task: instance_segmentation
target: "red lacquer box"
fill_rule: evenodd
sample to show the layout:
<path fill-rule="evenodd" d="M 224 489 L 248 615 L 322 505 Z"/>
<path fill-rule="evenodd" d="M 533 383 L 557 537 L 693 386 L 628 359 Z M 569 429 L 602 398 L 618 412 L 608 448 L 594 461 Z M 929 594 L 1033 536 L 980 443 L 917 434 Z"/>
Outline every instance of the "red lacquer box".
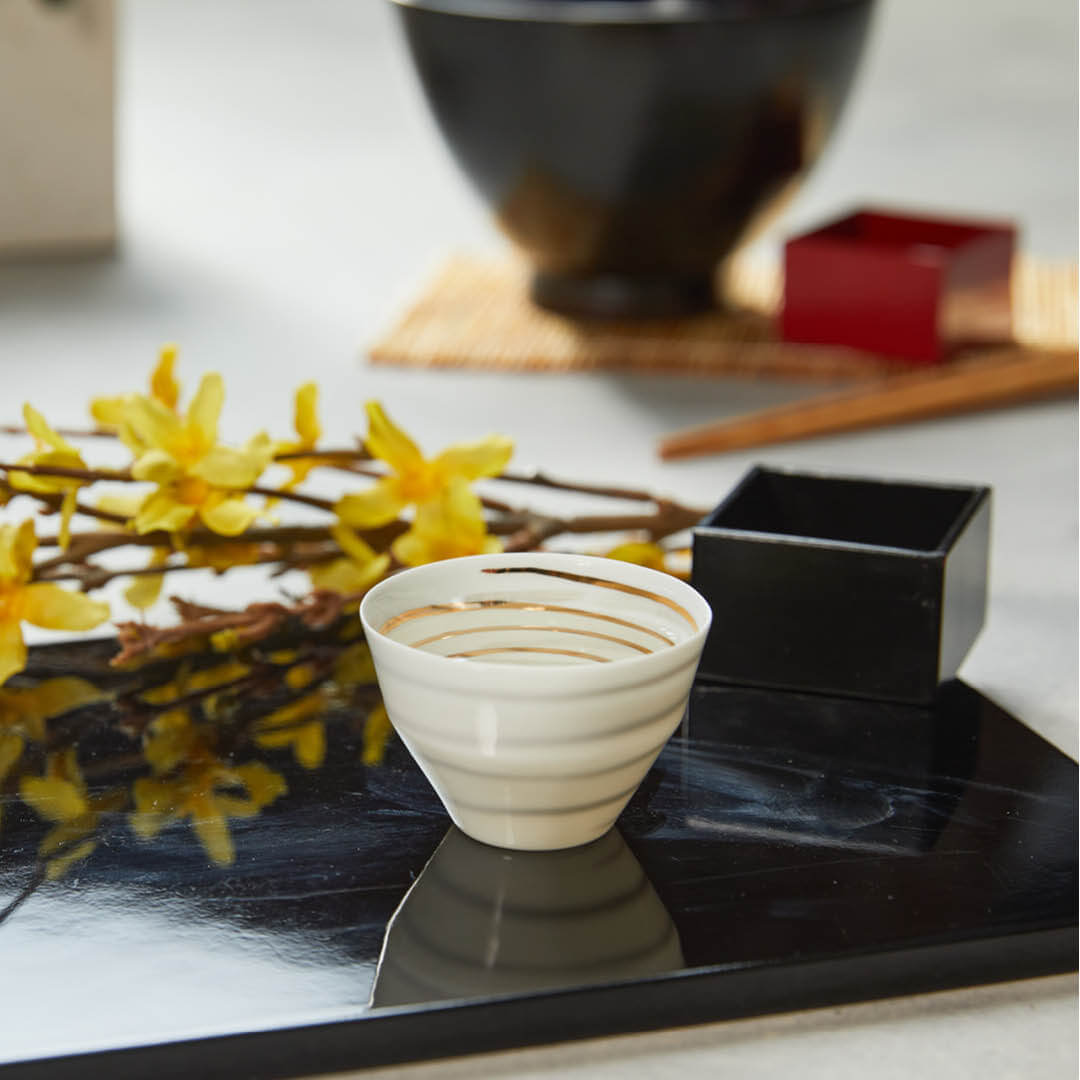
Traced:
<path fill-rule="evenodd" d="M 863 210 L 788 241 L 785 251 L 785 292 L 780 331 L 785 341 L 843 345 L 924 364 L 942 361 L 956 346 L 1007 341 L 1011 338 L 1011 268 L 1017 230 L 1011 224 L 939 219 Z"/>

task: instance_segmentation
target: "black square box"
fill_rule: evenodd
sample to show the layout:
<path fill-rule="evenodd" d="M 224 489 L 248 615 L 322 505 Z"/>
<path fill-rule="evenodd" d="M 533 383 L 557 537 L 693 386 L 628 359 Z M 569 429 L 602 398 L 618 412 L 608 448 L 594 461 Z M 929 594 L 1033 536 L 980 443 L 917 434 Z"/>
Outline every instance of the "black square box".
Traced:
<path fill-rule="evenodd" d="M 731 493 L 694 531 L 692 583 L 712 605 L 714 616 L 699 675 L 730 683 L 922 704 L 932 700 L 940 683 L 954 676 L 982 626 L 986 608 L 991 496 L 990 488 L 835 477 L 779 471 L 757 466 L 750 470 Z"/>

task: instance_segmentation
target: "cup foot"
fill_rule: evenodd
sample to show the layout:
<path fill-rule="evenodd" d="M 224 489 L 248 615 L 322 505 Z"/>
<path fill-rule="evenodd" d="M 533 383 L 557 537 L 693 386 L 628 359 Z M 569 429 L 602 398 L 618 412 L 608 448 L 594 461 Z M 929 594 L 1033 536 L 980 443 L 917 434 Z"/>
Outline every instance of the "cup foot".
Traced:
<path fill-rule="evenodd" d="M 603 319 L 635 319 L 676 317 L 709 310 L 717 304 L 710 274 L 645 276 L 616 274 L 572 275 L 538 271 L 533 275 L 530 292 L 533 301 L 544 308 L 567 315 Z"/>
<path fill-rule="evenodd" d="M 554 811 L 550 813 L 519 814 L 503 812 L 488 812 L 460 807 L 450 802 L 446 804 L 452 820 L 465 833 L 473 839 L 491 846 L 516 850 L 537 851 L 554 851 L 587 844 L 608 832 L 628 800 L 628 796 L 622 795 L 608 803 L 582 811 Z"/>

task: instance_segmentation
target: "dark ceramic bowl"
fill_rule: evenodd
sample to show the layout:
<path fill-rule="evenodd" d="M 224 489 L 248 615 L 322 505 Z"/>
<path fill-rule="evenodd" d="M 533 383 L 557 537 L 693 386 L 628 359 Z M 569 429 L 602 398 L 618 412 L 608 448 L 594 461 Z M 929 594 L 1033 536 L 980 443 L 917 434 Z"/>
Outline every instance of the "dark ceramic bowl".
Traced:
<path fill-rule="evenodd" d="M 533 295 L 540 304 L 570 313 L 612 316 L 673 314 L 712 305 L 714 270 L 767 212 L 775 209 L 816 159 L 837 119 L 865 41 L 873 0 L 393 0 L 432 111 L 456 158 L 513 239 L 528 253 L 535 267 Z"/>

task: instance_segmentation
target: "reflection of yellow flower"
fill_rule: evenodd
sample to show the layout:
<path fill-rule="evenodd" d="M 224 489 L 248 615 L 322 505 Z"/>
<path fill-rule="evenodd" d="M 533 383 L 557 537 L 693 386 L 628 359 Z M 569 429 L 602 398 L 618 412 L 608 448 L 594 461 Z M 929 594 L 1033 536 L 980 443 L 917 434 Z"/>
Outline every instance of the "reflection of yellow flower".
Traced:
<path fill-rule="evenodd" d="M 21 757 L 26 741 L 42 742 L 45 738 L 45 720 L 100 699 L 104 696 L 96 687 L 82 679 L 74 677 L 61 677 L 44 681 L 36 686 L 24 688 L 0 688 L 0 786 Z"/>
<path fill-rule="evenodd" d="M 391 562 L 387 554 L 378 554 L 361 538 L 345 525 L 338 523 L 329 530 L 343 551 L 344 557 L 311 567 L 309 573 L 313 586 L 318 589 L 332 590 L 343 595 L 359 594 L 371 587 L 385 574 Z"/>
<path fill-rule="evenodd" d="M 133 788 L 135 810 L 130 817 L 130 824 L 137 835 L 144 839 L 154 838 L 168 823 L 189 818 L 208 857 L 219 866 L 231 865 L 235 860 L 235 851 L 228 827 L 228 818 L 251 818 L 288 790 L 284 778 L 259 761 L 233 766 L 226 765 L 207 750 L 199 751 L 193 748 L 192 756 L 175 776 L 165 778 L 143 777 L 135 781 Z"/>
<path fill-rule="evenodd" d="M 297 762 L 308 770 L 321 766 L 325 758 L 326 744 L 325 725 L 321 717 L 327 707 L 327 698 L 321 690 L 316 690 L 276 710 L 259 720 L 255 730 L 255 743 L 266 748 L 290 747 Z"/>
<path fill-rule="evenodd" d="M 0 732 L 14 733 L 36 742 L 45 739 L 45 721 L 104 698 L 103 692 L 86 680 L 71 675 L 46 680 L 33 687 L 19 688 L 0 688 Z"/>
<path fill-rule="evenodd" d="M 415 566 L 444 559 L 501 551 L 501 544 L 497 538 L 488 535 L 480 501 L 463 479 L 452 482 L 437 501 L 419 506 L 410 530 L 396 540 L 392 546 L 393 553 L 404 565 Z"/>
<path fill-rule="evenodd" d="M 366 491 L 344 496 L 337 505 L 339 515 L 346 523 L 358 528 L 372 528 L 394 520 L 405 507 L 414 504 L 420 507 L 439 499 L 455 481 L 468 481 L 499 474 L 513 453 L 513 442 L 502 436 L 491 436 L 477 443 L 453 445 L 432 459 L 425 459 L 414 441 L 392 422 L 377 402 L 369 402 L 366 407 L 369 420 L 369 429 L 366 444 L 369 451 L 390 466 L 391 473 Z"/>
<path fill-rule="evenodd" d="M 18 525 L 0 525 L 0 685 L 26 665 L 26 648 L 22 635 L 21 622 L 25 621 L 44 628 L 80 631 L 92 629 L 108 618 L 108 606 L 50 583 L 30 583 L 33 570 L 33 553 L 37 544 L 32 520 L 27 520 Z"/>
<path fill-rule="evenodd" d="M 191 724 L 189 709 L 183 705 L 160 713 L 148 726 L 145 734 L 143 751 L 146 759 L 156 773 L 162 774 L 170 771 L 191 755 L 203 752 L 202 736 L 198 728 Z M 155 705 L 167 705 L 195 693 L 229 685 L 249 674 L 252 668 L 236 659 L 221 664 L 193 671 L 184 666 L 172 681 L 146 690 L 141 696 L 145 703 Z M 209 693 L 199 701 L 205 714 L 213 716 L 217 705 L 217 695 Z"/>
<path fill-rule="evenodd" d="M 196 516 L 212 531 L 229 536 L 239 535 L 251 525 L 258 513 L 237 491 L 252 486 L 270 461 L 273 446 L 264 434 L 255 437 L 241 450 L 217 444 L 218 421 L 224 398 L 224 383 L 218 374 L 204 376 L 185 418 L 177 415 L 152 398 L 136 395 L 125 407 L 125 421 L 147 448 L 132 467 L 133 478 L 157 484 L 157 490 L 145 498 L 133 522 L 136 533 L 146 533 L 160 529 L 172 533 L 187 527 Z"/>
<path fill-rule="evenodd" d="M 345 648 L 336 659 L 333 671 L 333 681 L 338 687 L 345 689 L 374 684 L 376 680 L 375 670 L 369 647 L 365 641 L 358 641 Z"/>
<path fill-rule="evenodd" d="M 294 427 L 299 440 L 279 443 L 275 451 L 280 454 L 314 450 L 322 433 L 316 410 L 318 395 L 316 383 L 310 382 L 300 387 L 295 394 Z M 288 482 L 283 485 L 283 490 L 290 490 L 304 481 L 310 472 L 320 464 L 319 458 L 293 458 L 284 463 L 291 471 L 292 475 Z"/>
<path fill-rule="evenodd" d="M 45 775 L 41 777 L 24 777 L 20 785 L 20 796 L 40 817 L 56 824 L 39 844 L 39 856 L 48 860 L 47 877 L 51 880 L 58 878 L 74 863 L 87 857 L 97 845 L 96 834 L 102 813 L 118 810 L 127 799 L 122 792 L 115 791 L 94 795 L 89 794 L 73 748 L 47 755 Z"/>
<path fill-rule="evenodd" d="M 152 550 L 145 569 L 162 568 L 162 573 L 143 573 L 134 576 L 124 595 L 128 603 L 139 609 L 146 609 L 153 605 L 160 597 L 170 556 L 178 552 L 183 554 L 185 560 L 181 565 L 192 567 L 207 567 L 219 575 L 234 567 L 256 564 L 263 553 L 259 543 L 234 542 L 214 544 L 186 545 L 177 536 L 175 550 L 168 547 L 156 547 Z"/>
<path fill-rule="evenodd" d="M 385 756 L 386 748 L 393 731 L 385 706 L 381 702 L 371 710 L 367 716 L 363 732 L 363 746 L 361 758 L 363 764 L 371 766 L 380 764 Z"/>
<path fill-rule="evenodd" d="M 35 450 L 19 458 L 19 464 L 71 469 L 86 469 L 86 464 L 78 451 L 49 426 L 42 415 L 29 404 L 23 406 L 24 421 L 35 442 Z M 59 494 L 63 496 L 61 507 L 60 543 L 62 548 L 66 548 L 69 540 L 70 521 L 75 509 L 78 489 L 90 481 L 65 477 L 39 476 L 13 471 L 8 474 L 8 482 L 13 490 L 37 494 Z"/>

